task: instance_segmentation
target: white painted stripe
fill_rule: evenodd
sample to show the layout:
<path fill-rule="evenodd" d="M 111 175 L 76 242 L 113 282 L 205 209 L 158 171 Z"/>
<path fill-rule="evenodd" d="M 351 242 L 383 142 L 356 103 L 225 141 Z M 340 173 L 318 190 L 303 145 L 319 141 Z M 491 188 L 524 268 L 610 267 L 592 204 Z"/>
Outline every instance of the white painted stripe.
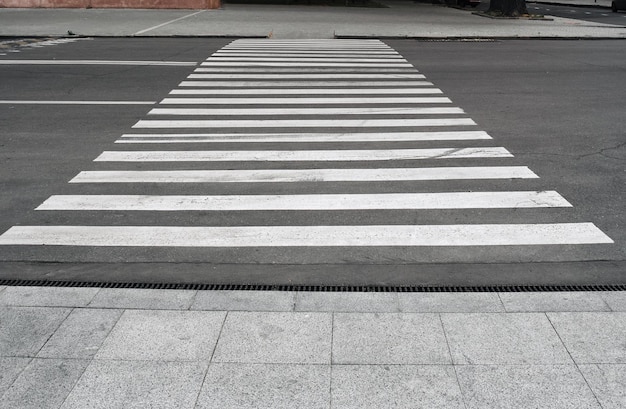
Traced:
<path fill-rule="evenodd" d="M 211 79 L 215 80 L 232 79 L 243 79 L 247 78 L 257 80 L 275 79 L 279 80 L 292 79 L 299 79 L 306 80 L 301 83 L 305 83 L 312 79 L 348 79 L 352 80 L 361 79 L 387 79 L 391 80 L 410 79 L 425 79 L 424 75 L 413 72 L 409 73 L 352 73 L 348 74 L 334 73 L 307 73 L 285 74 L 265 74 L 261 73 L 249 74 L 189 74 L 188 79 Z"/>
<path fill-rule="evenodd" d="M 340 63 L 326 62 L 322 63 L 306 62 L 229 62 L 207 61 L 200 64 L 203 66 L 220 66 L 224 67 L 233 66 L 237 67 L 252 66 L 289 67 L 319 67 L 323 66 L 334 67 L 414 67 L 409 63 Z"/>
<path fill-rule="evenodd" d="M 156 101 L 40 101 L 6 100 L 0 100 L 0 104 L 21 105 L 19 104 L 28 105 L 152 105 L 156 104 Z"/>
<path fill-rule="evenodd" d="M 591 223 L 564 223 L 560 224 L 492 224 L 414 225 L 328 226 L 246 226 L 224 227 L 134 226 L 14 226 L 0 237 L 0 245 L 110 246 L 201 247 L 280 247 L 397 246 L 405 247 L 422 246 L 485 246 L 530 245 L 599 244 L 614 243 L 611 239 Z"/>
<path fill-rule="evenodd" d="M 417 168 L 348 169 L 283 169 L 261 170 L 182 170 L 160 171 L 82 171 L 68 183 L 267 183 L 342 182 L 399 181 L 460 180 L 489 179 L 528 179 L 539 178 L 529 168 L 520 166 L 508 167 L 451 167 Z"/>
<path fill-rule="evenodd" d="M 285 210 L 353 210 L 396 209 L 400 210 L 413 209 L 464 209 L 572 207 L 569 203 L 555 191 L 533 192 L 513 192 L 466 192 L 420 193 L 366 194 L 264 195 L 187 196 L 106 195 L 58 195 L 50 197 L 35 210 L 119 211 L 212 211 Z"/>
<path fill-rule="evenodd" d="M 477 125 L 474 121 L 468 118 L 447 118 L 443 119 L 368 119 L 346 120 L 342 119 L 332 120 L 277 120 L 273 119 L 263 120 L 139 120 L 132 128 L 258 128 L 295 128 L 326 127 L 349 128 L 382 127 L 415 127 L 438 126 L 464 126 Z"/>
<path fill-rule="evenodd" d="M 391 95 L 442 94 L 442 90 L 435 88 L 274 88 L 260 88 L 254 89 L 250 88 L 246 88 L 246 83 L 231 83 L 230 86 L 235 86 L 240 85 L 243 89 L 238 88 L 224 89 L 186 89 L 172 90 L 169 94 L 188 95 L 292 95 L 322 95 L 326 94 L 343 95 L 363 95 L 368 94 Z M 180 86 L 203 86 L 221 86 L 222 83 L 199 83 L 182 82 Z M 284 84 L 270 83 L 255 83 L 260 86 L 272 86 L 279 87 L 283 85 L 288 86 L 298 85 L 289 83 Z M 426 82 L 420 83 L 416 82 L 413 84 L 407 84 L 407 87 L 418 86 L 427 87 L 433 84 Z M 334 84 L 327 82 L 323 82 L 318 85 L 334 86 Z M 371 85 L 382 85 L 374 83 Z"/>
<path fill-rule="evenodd" d="M 404 58 L 396 58 L 392 59 L 386 58 L 353 58 L 331 57 L 314 57 L 310 58 L 304 57 L 232 57 L 227 56 L 223 57 L 212 57 L 202 65 L 210 65 L 215 62 L 284 62 L 339 62 L 362 63 L 387 63 L 391 64 L 400 63 L 408 63 Z"/>
<path fill-rule="evenodd" d="M 299 107 L 297 108 L 154 108 L 147 113 L 151 115 L 179 115 L 196 116 L 200 115 L 209 116 L 246 116 L 269 115 L 381 115 L 434 115 L 457 114 L 465 114 L 461 108 L 453 107 L 434 108 L 428 107 L 362 107 L 316 108 Z"/>
<path fill-rule="evenodd" d="M 481 147 L 479 148 L 444 148 L 422 149 L 370 150 L 292 150 L 270 151 L 135 151 L 105 151 L 93 161 L 99 162 L 200 162 L 223 161 L 358 161 L 418 160 L 423 159 L 494 158 L 513 157 L 504 147 Z"/>
<path fill-rule="evenodd" d="M 402 59 L 401 55 L 392 51 L 306 51 L 265 51 L 261 52 L 255 51 L 251 51 L 247 52 L 243 51 L 227 50 L 220 50 L 212 54 L 210 58 L 229 57 L 305 57 L 332 57 L 355 58 L 360 58 L 367 56 L 384 59 Z"/>
<path fill-rule="evenodd" d="M 311 67 L 307 68 L 271 67 L 198 67 L 193 70 L 197 73 L 205 73 L 209 72 L 218 73 L 245 73 L 250 74 L 275 73 L 370 73 L 393 74 L 413 74 L 419 71 L 415 70 L 417 69 L 402 67 L 376 68 L 360 67 L 353 68 L 339 67 Z"/>
<path fill-rule="evenodd" d="M 262 105 L 285 104 L 304 104 L 308 105 L 327 104 L 443 104 L 447 104 L 452 102 L 449 98 L 445 97 L 364 97 L 344 98 L 340 97 L 322 98 L 308 97 L 289 98 L 271 98 L 267 97 L 255 98 L 164 98 L 159 104 L 188 105 L 202 104 L 207 105 L 251 105 L 258 104 Z"/>
<path fill-rule="evenodd" d="M 197 15 L 206 11 L 207 10 L 202 10 L 197 12 L 196 12 L 177 18 L 149 28 L 137 32 L 133 35 L 141 35 L 145 33 L 162 27 L 181 20 Z"/>
<path fill-rule="evenodd" d="M 346 142 L 360 142 L 383 141 L 389 142 L 400 141 L 440 141 L 463 140 L 485 140 L 492 139 L 485 131 L 457 131 L 453 132 L 401 132 L 387 133 L 383 132 L 375 133 L 317 133 L 243 134 L 210 134 L 206 133 L 162 134 L 124 134 L 121 139 L 114 143 L 182 143 L 205 142 L 225 142 L 229 143 L 248 142 L 260 143 L 267 142 Z"/>
<path fill-rule="evenodd" d="M 195 66 L 199 64 L 195 62 L 167 61 L 123 61 L 101 60 L 0 60 L 0 65 L 111 65 L 134 66 Z"/>

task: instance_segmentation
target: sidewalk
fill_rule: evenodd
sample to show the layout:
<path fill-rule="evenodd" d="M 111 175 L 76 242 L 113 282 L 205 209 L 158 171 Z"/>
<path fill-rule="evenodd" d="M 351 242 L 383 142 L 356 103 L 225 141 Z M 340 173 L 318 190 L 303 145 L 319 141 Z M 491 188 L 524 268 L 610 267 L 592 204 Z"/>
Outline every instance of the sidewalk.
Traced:
<path fill-rule="evenodd" d="M 123 10 L 99 9 L 0 9 L 0 36 L 66 36 L 69 31 L 82 36 L 213 36 L 293 38 L 373 37 L 428 38 L 626 38 L 626 27 L 556 17 L 552 20 L 495 20 L 474 15 L 471 10 L 463 10 L 435 5 L 391 0 L 386 2 L 390 8 L 357 8 L 227 4 L 223 9 L 195 11 L 185 10 Z"/>
<path fill-rule="evenodd" d="M 0 408 L 348 408 L 626 408 L 626 292 L 488 293 L 356 293 L 207 291 L 22 287 L 0 288 Z"/>

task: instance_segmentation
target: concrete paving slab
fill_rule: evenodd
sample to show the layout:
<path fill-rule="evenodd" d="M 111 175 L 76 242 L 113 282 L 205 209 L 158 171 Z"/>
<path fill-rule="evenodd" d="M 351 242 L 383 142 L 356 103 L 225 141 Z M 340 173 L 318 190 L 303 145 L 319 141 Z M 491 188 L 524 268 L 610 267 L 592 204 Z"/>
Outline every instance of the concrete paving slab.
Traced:
<path fill-rule="evenodd" d="M 626 408 L 626 365 L 598 364 L 592 365 L 579 365 L 580 370 L 602 406 L 605 409 L 622 409 Z"/>
<path fill-rule="evenodd" d="M 572 360 L 548 320 L 544 314 L 521 313 L 491 314 L 481 313 L 477 314 L 442 314 L 442 321 L 452 354 L 453 362 L 458 364 L 571 364 Z"/>
<path fill-rule="evenodd" d="M 105 310 L 93 309 L 74 309 L 36 356 L 40 358 L 82 358 L 86 359 L 91 358 L 95 355 L 110 332 L 121 316 L 123 311 L 109 309 Z"/>
<path fill-rule="evenodd" d="M 51 287 L 12 286 L 8 288 L 0 294 L 0 305 L 9 306 L 26 306 L 65 307 L 83 307 L 89 304 L 89 303 L 100 290 L 99 288 Z"/>
<path fill-rule="evenodd" d="M 339 313 L 334 315 L 333 326 L 333 343 L 332 358 L 333 364 L 451 364 L 451 358 L 439 316 L 435 314 L 395 314 L 391 313 L 375 314 L 359 314 Z"/>
<path fill-rule="evenodd" d="M 405 365 L 401 366 L 373 365 L 342 365 L 333 367 L 331 396 L 333 408 L 412 408 L 416 407 L 427 408 L 464 408 L 463 402 L 453 367 L 436 365 L 422 366 Z"/>
<path fill-rule="evenodd" d="M 316 311 L 339 312 L 399 312 L 397 294 L 391 293 L 369 293 L 365 292 L 361 293 L 357 292 L 348 293 L 332 292 L 298 292 L 296 296 L 296 303 L 295 307 L 296 311 Z"/>
<path fill-rule="evenodd" d="M 216 349 L 213 358 L 213 362 L 250 363 L 281 363 L 304 364 L 330 364 L 331 352 L 332 315 L 325 313 L 233 312 L 228 314 Z"/>
<path fill-rule="evenodd" d="M 497 294 L 488 292 L 480 293 L 459 292 L 457 293 L 398 293 L 400 311 L 409 313 L 412 312 L 423 312 L 452 313 L 456 312 L 463 313 L 488 312 L 504 312 L 504 308 Z"/>
<path fill-rule="evenodd" d="M 501 293 L 500 296 L 507 312 L 529 312 L 562 311 L 566 312 L 570 311 L 610 311 L 609 307 L 600 294 L 596 292 L 544 292 L 522 293 L 514 293 Z"/>
<path fill-rule="evenodd" d="M 88 306 L 92 308 L 108 308 L 131 309 L 149 309 L 188 310 L 193 301 L 196 291 L 188 290 L 164 290 L 142 289 L 120 289 L 104 288 L 94 298 Z"/>
<path fill-rule="evenodd" d="M 262 292 L 252 291 L 199 291 L 196 296 L 191 308 L 193 310 L 242 311 L 293 311 L 296 297 L 295 292 L 267 291 Z"/>
<path fill-rule="evenodd" d="M 0 358 L 0 398 L 4 394 L 17 378 L 24 369 L 30 362 L 32 358 L 19 358 L 15 357 L 13 358 Z"/>
<path fill-rule="evenodd" d="M 582 376 L 575 365 L 525 365 L 517 366 L 464 365 L 456 367 L 459 381 L 468 409 L 501 408 L 564 408 L 578 409 L 587 408 L 601 408 Z"/>
<path fill-rule="evenodd" d="M 329 408 L 330 396 L 330 365 L 288 365 L 230 364 L 212 363 L 209 368 L 196 408 L 201 409 L 208 409 L 237 408 L 242 409 L 271 408 L 275 409 L 300 407 L 307 408 Z"/>
<path fill-rule="evenodd" d="M 64 403 L 61 409 L 110 408 L 128 409 L 133 408 L 174 408 L 178 409 L 193 408 L 209 363 L 190 362 L 117 361 L 101 360 L 94 360 L 88 367 Z"/>
<path fill-rule="evenodd" d="M 8 287 L 6 286 L 0 286 L 0 294 Z"/>
<path fill-rule="evenodd" d="M 158 311 L 126 310 L 96 355 L 100 359 L 183 361 L 206 360 L 210 359 L 219 335 L 226 313 L 222 312 L 182 311 Z"/>
<path fill-rule="evenodd" d="M 64 359 L 33 359 L 28 366 L 4 395 L 0 401 L 0 409 L 26 409 L 59 408 L 89 363 L 89 360 Z"/>
<path fill-rule="evenodd" d="M 7 357 L 34 357 L 49 338 L 66 318 L 71 310 L 63 308 L 42 308 L 20 307 L 0 307 L 0 356 Z"/>
<path fill-rule="evenodd" d="M 608 305 L 612 311 L 621 312 L 626 312 L 626 291 L 617 291 L 615 292 L 604 292 L 600 293 L 601 296 Z"/>
<path fill-rule="evenodd" d="M 621 312 L 605 313 L 590 312 L 584 313 L 562 313 L 554 312 L 547 315 L 575 362 L 581 364 L 591 363 L 622 364 L 626 363 L 626 313 Z"/>

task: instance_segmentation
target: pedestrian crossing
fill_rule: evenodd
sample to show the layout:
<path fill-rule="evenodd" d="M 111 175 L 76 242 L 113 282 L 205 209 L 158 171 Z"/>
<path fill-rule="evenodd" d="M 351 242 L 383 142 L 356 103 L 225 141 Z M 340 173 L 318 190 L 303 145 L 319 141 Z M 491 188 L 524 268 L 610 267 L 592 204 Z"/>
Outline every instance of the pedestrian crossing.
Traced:
<path fill-rule="evenodd" d="M 77 214 L 93 223 L 73 225 L 69 216 L 66 224 L 14 226 L 0 236 L 0 245 L 15 246 L 206 248 L 299 248 L 304 252 L 308 248 L 480 248 L 485 261 L 490 256 L 483 249 L 540 246 L 607 244 L 614 242 L 592 223 L 550 219 L 549 209 L 570 210 L 573 206 L 555 190 L 536 190 L 529 183 L 540 178 L 531 169 L 513 161 L 514 157 L 505 147 L 496 146 L 493 139 L 401 55 L 379 40 L 294 40 L 246 39 L 233 41 L 209 57 L 116 142 L 94 159 L 94 169 L 83 170 L 68 182 L 76 194 L 54 194 L 35 209 L 42 214 Z M 99 216 L 113 212 L 125 214 L 154 214 L 149 225 L 121 222 L 104 226 Z M 328 224 L 327 219 L 307 217 L 314 212 L 319 215 L 341 212 L 351 215 L 345 223 Z M 205 213 L 229 215 L 222 224 L 201 224 Z M 283 224 L 263 223 L 263 212 L 283 212 Z M 442 212 L 436 223 L 420 223 L 420 212 Z M 524 223 L 510 223 L 507 216 L 526 211 Z M 467 211 L 478 211 L 482 219 L 465 223 Z M 159 224 L 160 218 L 176 213 L 176 226 L 169 217 Z M 324 262 L 323 253 L 317 253 L 317 262 Z M 361 223 L 349 223 L 366 214 Z M 368 258 L 378 263 L 375 251 Z M 458 188 L 471 181 L 472 188 Z"/>

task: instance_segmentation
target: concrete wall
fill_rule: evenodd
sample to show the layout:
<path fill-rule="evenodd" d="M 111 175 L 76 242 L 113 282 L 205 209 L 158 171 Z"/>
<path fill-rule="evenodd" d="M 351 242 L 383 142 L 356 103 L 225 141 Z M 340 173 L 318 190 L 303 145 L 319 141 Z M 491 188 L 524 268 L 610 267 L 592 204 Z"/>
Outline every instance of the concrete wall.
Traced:
<path fill-rule="evenodd" d="M 221 0 L 0 0 L 0 8 L 99 8 L 132 8 L 155 9 L 214 9 L 219 8 L 221 4 Z"/>

